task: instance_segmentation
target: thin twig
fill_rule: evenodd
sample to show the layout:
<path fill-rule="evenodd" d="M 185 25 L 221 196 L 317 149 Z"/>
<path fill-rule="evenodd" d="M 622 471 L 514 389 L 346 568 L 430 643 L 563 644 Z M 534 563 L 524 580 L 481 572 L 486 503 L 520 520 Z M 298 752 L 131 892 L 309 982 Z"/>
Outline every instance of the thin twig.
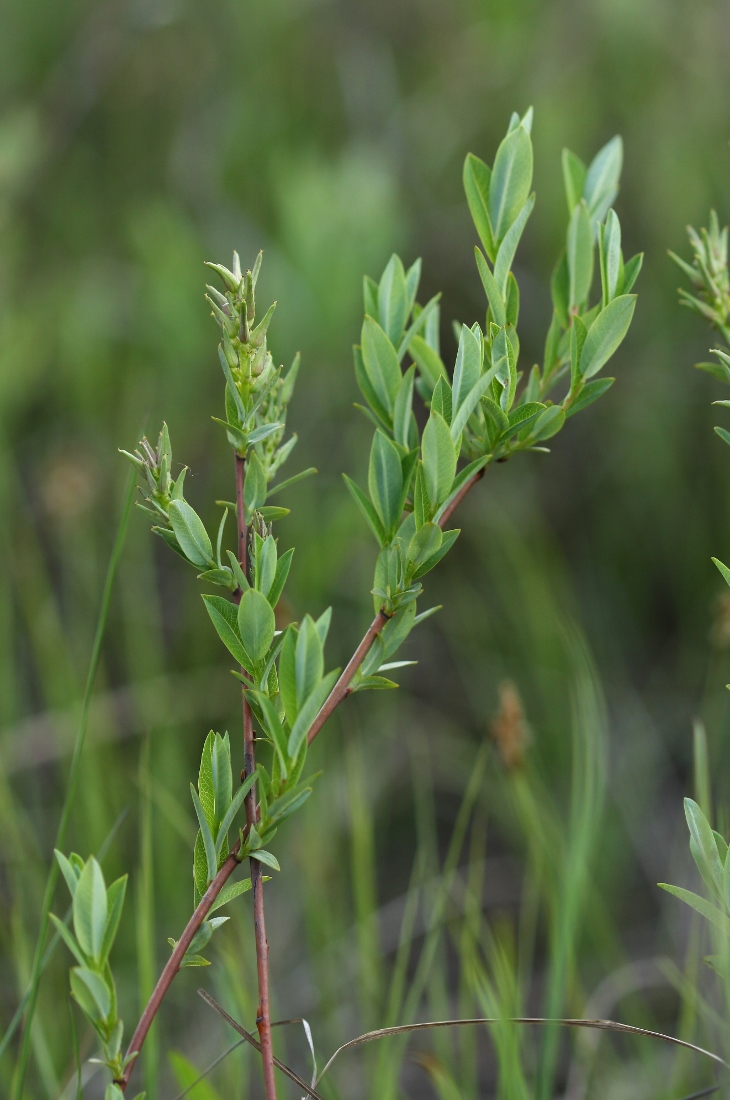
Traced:
<path fill-rule="evenodd" d="M 204 1001 L 218 1013 L 235 1030 L 256 1049 L 260 1051 L 261 1047 L 252 1034 L 247 1031 L 236 1021 L 203 989 L 199 988 L 198 993 Z M 272 1063 L 315 1100 L 322 1100 L 321 1096 L 315 1091 L 314 1087 L 309 1085 L 284 1063 L 275 1057 Z"/>
<path fill-rule="evenodd" d="M 268 945 L 265 926 L 264 895 L 261 863 L 252 857 L 249 861 L 253 898 L 254 923 L 259 1001 L 256 1021 L 261 1047 L 263 1072 L 266 1100 L 276 1100 L 276 1094 L 270 1014 L 268 959 Z M 244 499 L 244 459 L 236 455 L 236 502 L 239 562 L 245 575 L 249 576 L 247 544 L 248 538 Z M 254 774 L 256 769 L 253 715 L 244 689 L 242 693 L 244 757 L 245 777 Z M 245 800 L 246 819 L 249 829 L 257 825 L 258 817 L 255 783 Z"/>
<path fill-rule="evenodd" d="M 134 1056 L 125 1069 L 123 1077 L 117 1082 L 124 1094 L 134 1066 L 158 1009 L 178 971 L 188 948 L 195 934 L 207 915 L 226 882 L 238 865 L 237 854 L 240 842 L 238 841 L 204 894 L 174 949 L 158 980 L 157 984 L 137 1026 L 128 1047 L 126 1057 Z"/>
<path fill-rule="evenodd" d="M 137 475 L 132 470 L 127 483 L 121 517 L 112 550 L 107 571 L 79 719 L 78 729 L 71 763 L 64 802 L 53 848 L 62 850 L 75 796 L 80 764 L 88 726 L 89 707 L 100 660 L 102 643 L 106 627 L 114 582 L 126 535 Z M 33 1019 L 37 1002 L 50 911 L 60 866 L 52 856 L 41 906 L 40 925 L 32 965 L 22 1044 L 16 1072 L 14 1094 L 17 1100 L 22 1100 L 30 1049 Z"/>
<path fill-rule="evenodd" d="M 376 616 L 315 719 L 308 734 L 308 741 L 310 745 L 325 723 L 337 707 L 347 695 L 353 678 L 367 655 L 375 640 L 385 626 L 390 617 L 381 609 Z M 439 526 L 443 529 L 458 506 L 467 494 L 484 475 L 485 470 L 481 469 L 468 479 L 444 511 L 438 522 Z"/>

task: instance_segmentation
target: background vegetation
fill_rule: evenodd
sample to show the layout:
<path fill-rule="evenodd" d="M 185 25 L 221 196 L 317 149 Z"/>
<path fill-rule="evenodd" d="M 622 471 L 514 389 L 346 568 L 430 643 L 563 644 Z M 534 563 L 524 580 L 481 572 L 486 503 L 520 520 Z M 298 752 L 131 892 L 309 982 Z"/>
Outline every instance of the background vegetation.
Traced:
<path fill-rule="evenodd" d="M 707 721 L 713 791 L 722 803 L 730 760 L 726 682 L 730 679 L 730 603 L 709 555 L 728 559 L 728 454 L 711 430 L 719 384 L 691 368 L 712 341 L 697 318 L 679 311 L 667 246 L 686 255 L 684 223 L 705 224 L 709 206 L 730 218 L 727 75 L 730 26 L 719 0 L 458 1 L 282 0 L 103 0 L 63 3 L 2 1 L 0 20 L 0 807 L 0 1013 L 4 1031 L 27 981 L 39 906 L 96 616 L 127 470 L 118 453 L 167 417 L 193 502 L 230 495 L 222 436 L 199 412 L 220 412 L 215 330 L 203 301 L 204 260 L 266 249 L 260 300 L 279 299 L 271 350 L 285 364 L 301 349 L 304 364 L 289 423 L 299 432 L 298 462 L 319 467 L 282 530 L 297 544 L 290 615 L 334 605 L 330 663 L 342 663 L 368 621 L 372 547 L 339 470 L 363 477 L 370 429 L 356 411 L 350 345 L 358 338 L 362 272 L 378 276 L 391 251 L 424 259 L 423 298 L 443 289 L 444 347 L 451 347 L 450 319 L 481 320 L 484 300 L 473 261 L 474 236 L 460 181 L 466 151 L 491 159 L 511 111 L 534 103 L 537 205 L 518 256 L 524 363 L 540 358 L 550 313 L 549 276 L 566 224 L 559 151 L 566 144 L 587 160 L 616 131 L 626 142 L 620 210 L 626 253 L 646 251 L 636 320 L 615 361 L 616 386 L 554 441 L 553 452 L 493 468 L 460 513 L 463 536 L 430 585 L 443 610 L 415 635 L 399 694 L 348 700 L 312 750 L 325 774 L 299 828 L 281 836 L 286 878 L 269 886 L 269 933 L 276 1016 L 309 1018 L 319 1056 L 363 1029 L 403 1019 L 488 1012 L 490 1003 L 523 1007 L 511 983 L 514 934 L 536 949 L 519 953 L 527 1011 L 552 1003 L 569 1015 L 604 1015 L 713 1043 L 712 1024 L 691 995 L 703 948 L 687 911 L 654 887 L 658 880 L 694 886 L 680 796 L 692 792 L 692 718 Z M 121 568 L 72 824 L 72 847 L 96 851 L 127 809 L 106 857 L 107 880 L 129 868 L 132 886 L 117 956 L 128 1027 L 190 909 L 193 818 L 186 794 L 208 728 L 238 730 L 238 696 L 190 579 L 135 515 Z M 194 994 L 200 979 L 249 1026 L 256 1009 L 247 899 L 214 949 L 215 967 L 177 980 L 144 1061 L 150 1097 L 173 1097 L 190 1072 L 174 1049 L 202 1068 L 234 1038 Z M 352 1054 L 332 1078 L 343 1096 L 385 1095 L 398 1061 L 407 1095 L 491 1096 L 496 1064 L 485 1031 L 370 1055 Z M 653 1045 L 579 1039 L 557 1049 L 557 1089 L 578 1097 L 591 1079 L 602 1096 L 680 1095 L 707 1080 L 701 1064 Z M 65 956 L 56 953 L 42 984 L 29 1095 L 59 1097 L 72 1076 Z M 488 735 L 505 679 L 516 684 L 531 731 L 523 768 L 509 768 Z M 258 1067 L 240 1050 L 209 1078 L 222 1097 L 257 1095 Z M 523 1052 L 529 1070 L 535 1036 L 501 1034 L 502 1071 Z M 292 1027 L 280 1045 L 302 1073 L 308 1064 L 304 1034 Z M 458 813 L 477 759 L 484 766 L 469 815 Z M 0 1092 L 9 1093 L 15 1050 L 0 1063 Z M 362 600 L 343 593 L 359 577 Z"/>

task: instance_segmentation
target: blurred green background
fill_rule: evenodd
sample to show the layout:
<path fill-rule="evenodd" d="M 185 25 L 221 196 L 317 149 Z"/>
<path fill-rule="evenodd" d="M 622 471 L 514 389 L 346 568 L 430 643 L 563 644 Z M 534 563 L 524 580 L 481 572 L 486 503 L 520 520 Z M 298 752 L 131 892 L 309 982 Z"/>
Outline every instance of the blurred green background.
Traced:
<path fill-rule="evenodd" d="M 713 341 L 698 319 L 679 310 L 667 247 L 685 254 L 684 224 L 705 224 L 710 205 L 729 218 L 730 22 L 720 0 L 481 0 L 222 0 L 204 4 L 186 0 L 1 1 L 0 10 L 0 318 L 0 1017 L 4 1029 L 27 982 L 39 907 L 101 590 L 127 472 L 117 450 L 169 423 L 175 462 L 189 465 L 188 497 L 212 527 L 215 498 L 231 496 L 228 448 L 208 414 L 220 415 L 222 391 L 214 327 L 203 300 L 204 260 L 266 252 L 258 300 L 279 300 L 269 339 L 276 360 L 304 359 L 289 424 L 300 436 L 290 469 L 317 465 L 278 537 L 297 548 L 288 590 L 292 617 L 334 605 L 329 664 L 343 663 L 367 623 L 374 547 L 340 479 L 342 469 L 363 480 L 370 429 L 356 410 L 350 346 L 359 336 L 362 273 L 378 276 L 392 251 L 425 261 L 421 298 L 442 289 L 444 358 L 454 360 L 450 320 L 481 321 L 485 307 L 471 251 L 476 240 L 460 184 L 467 150 L 491 161 L 511 112 L 534 105 L 536 207 L 518 255 L 523 366 L 539 359 L 550 315 L 549 277 L 566 228 L 559 153 L 566 144 L 586 160 L 617 131 L 626 142 L 620 212 L 626 252 L 646 251 L 635 324 L 611 368 L 618 382 L 601 402 L 568 424 L 547 456 L 529 455 L 491 470 L 461 511 L 462 539 L 427 585 L 427 600 L 445 607 L 413 636 L 399 694 L 350 699 L 317 742 L 313 763 L 325 771 L 300 826 L 278 839 L 283 875 L 267 889 L 275 1015 L 310 1019 L 320 1056 L 361 1029 L 387 1022 L 387 988 L 414 879 L 438 891 L 457 811 L 507 678 L 518 687 L 531 731 L 526 771 L 556 827 L 570 834 L 571 714 L 585 644 L 607 700 L 603 816 L 593 821 L 584 917 L 574 931 L 566 1008 L 580 1015 L 611 975 L 630 975 L 600 1014 L 692 1030 L 681 980 L 656 959 L 683 966 L 696 937 L 679 903 L 656 890 L 658 880 L 697 886 L 687 855 L 680 797 L 692 791 L 692 718 L 706 719 L 717 797 L 729 770 L 730 607 L 709 557 L 730 555 L 730 465 L 712 426 L 728 414 L 710 407 L 719 385 L 691 368 Z M 186 793 L 208 728 L 238 730 L 238 696 L 190 573 L 151 537 L 142 515 L 134 515 L 114 600 L 72 827 L 73 849 L 95 851 L 128 806 L 105 863 L 108 876 L 130 870 L 131 884 L 117 965 L 128 1028 L 190 908 L 193 811 Z M 175 1096 L 170 1049 L 203 1066 L 234 1039 L 194 994 L 201 979 L 249 1026 L 255 1014 L 249 899 L 242 900 L 213 952 L 214 968 L 181 975 L 163 1010 L 144 1070 L 151 1098 Z M 521 804 L 498 753 L 489 747 L 474 826 L 457 866 L 483 869 L 479 900 L 483 936 L 523 910 L 536 851 L 514 806 Z M 58 950 L 43 981 L 28 1096 L 65 1097 L 72 1070 L 66 997 L 68 959 Z M 407 1096 L 448 1096 L 436 1064 L 460 1080 L 456 1096 L 492 1096 L 494 1064 L 485 1032 L 416 1061 L 402 1052 L 401 1085 Z M 458 889 L 450 893 L 435 966 L 405 1007 L 413 1018 L 487 1011 L 464 993 L 464 956 L 448 938 L 466 906 Z M 667 1095 L 697 1068 L 650 1047 L 613 1047 L 601 1095 L 621 1095 Z M 224 1097 L 258 1096 L 257 1066 L 240 1051 L 209 1079 Z M 338 1080 L 343 1097 L 366 1096 L 379 1066 L 354 1054 Z M 538 932 L 526 1007 L 541 1002 L 550 941 Z M 308 1063 L 304 1036 L 294 1028 L 276 1041 L 303 1073 Z M 413 980 L 429 911 L 424 900 L 403 981 Z M 559 1054 L 558 1093 L 570 1082 L 576 1054 L 567 1043 Z M 16 1048 L 0 1063 L 0 1092 L 8 1093 Z M 548 843 L 540 858 L 543 876 L 564 857 Z"/>

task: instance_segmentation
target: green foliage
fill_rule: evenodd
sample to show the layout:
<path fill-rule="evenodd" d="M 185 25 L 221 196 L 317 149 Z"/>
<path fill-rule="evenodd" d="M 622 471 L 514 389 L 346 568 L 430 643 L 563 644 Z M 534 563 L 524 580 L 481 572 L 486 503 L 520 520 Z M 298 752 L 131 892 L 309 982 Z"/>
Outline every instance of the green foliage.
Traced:
<path fill-rule="evenodd" d="M 122 1051 L 123 1021 L 118 1018 L 116 988 L 109 961 L 109 957 L 119 926 L 126 892 L 127 876 L 120 877 L 107 888 L 101 867 L 93 855 L 85 862 L 76 852 L 67 857 L 56 849 L 55 856 L 72 898 L 73 933 L 61 919 L 51 913 L 51 919 L 59 934 L 78 964 L 70 970 L 71 994 L 102 1042 L 103 1061 L 115 1078 L 120 1077 L 126 1064 Z"/>

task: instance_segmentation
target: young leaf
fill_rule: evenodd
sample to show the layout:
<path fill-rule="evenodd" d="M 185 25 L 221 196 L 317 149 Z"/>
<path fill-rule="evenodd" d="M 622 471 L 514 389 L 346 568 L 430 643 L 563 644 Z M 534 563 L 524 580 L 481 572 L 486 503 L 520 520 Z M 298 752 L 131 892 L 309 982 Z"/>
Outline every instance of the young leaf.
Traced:
<path fill-rule="evenodd" d="M 600 370 L 615 352 L 625 337 L 633 316 L 636 300 L 636 295 L 621 295 L 613 300 L 598 316 L 589 329 L 581 356 L 581 374 L 588 380 Z"/>
<path fill-rule="evenodd" d="M 387 428 L 391 427 L 392 418 L 388 412 L 387 407 L 380 400 L 375 388 L 371 382 L 365 367 L 361 346 L 354 345 L 353 354 L 355 373 L 357 384 L 367 403 L 368 408 L 363 410 L 368 417 L 375 423 L 376 427 L 381 425 Z"/>
<path fill-rule="evenodd" d="M 249 853 L 250 857 L 272 868 L 277 871 L 280 871 L 280 866 L 276 858 L 269 852 L 262 849 L 258 849 Z"/>
<path fill-rule="evenodd" d="M 416 363 L 422 377 L 427 383 L 430 390 L 434 388 L 440 378 L 448 378 L 445 366 L 437 352 L 420 336 L 415 336 L 411 342 L 409 352 Z"/>
<path fill-rule="evenodd" d="M 463 183 L 469 209 L 481 242 L 490 260 L 494 262 L 496 255 L 495 241 L 489 214 L 489 200 L 491 172 L 488 166 L 479 158 L 469 152 L 465 159 L 463 171 Z"/>
<path fill-rule="evenodd" d="M 246 878 L 234 883 L 228 885 L 222 890 L 209 910 L 209 915 L 216 911 L 237 897 L 249 891 L 252 886 L 250 878 Z"/>
<path fill-rule="evenodd" d="M 96 1024 L 106 1022 L 111 1010 L 111 995 L 106 983 L 100 975 L 85 967 L 74 967 L 70 973 L 70 982 L 73 995 L 91 1021 Z"/>
<path fill-rule="evenodd" d="M 94 857 L 90 857 L 81 872 L 73 899 L 73 921 L 76 938 L 82 951 L 97 963 L 101 962 L 102 948 L 108 913 L 106 888 L 101 868 Z"/>
<path fill-rule="evenodd" d="M 391 538 L 398 524 L 400 517 L 400 505 L 403 483 L 400 455 L 397 448 L 379 429 L 374 435 L 370 456 L 368 479 L 368 486 L 371 498 L 382 524 L 387 538 Z"/>
<path fill-rule="evenodd" d="M 621 264 L 621 231 L 619 219 L 612 209 L 608 213 L 605 224 L 602 228 L 600 239 L 601 249 L 601 270 L 603 293 L 603 303 L 604 307 L 617 296 Z"/>
<path fill-rule="evenodd" d="M 238 664 L 252 672 L 251 662 L 243 646 L 239 632 L 236 607 L 227 600 L 221 597 L 202 595 L 211 620 L 219 636 Z"/>
<path fill-rule="evenodd" d="M 243 648 L 253 665 L 257 665 L 264 659 L 273 640 L 275 632 L 275 620 L 274 613 L 266 597 L 255 589 L 250 589 L 242 594 L 238 609 L 237 620 L 239 634 Z"/>
<path fill-rule="evenodd" d="M 403 265 L 399 257 L 393 253 L 384 271 L 378 288 L 377 301 L 378 310 L 377 319 L 392 344 L 397 347 L 404 330 L 409 311 L 409 297 Z"/>
<path fill-rule="evenodd" d="M 573 319 L 570 331 L 571 384 L 571 392 L 575 392 L 580 389 L 582 378 L 580 370 L 580 364 L 581 356 L 587 333 L 586 327 L 581 318 L 576 315 Z"/>
<path fill-rule="evenodd" d="M 290 568 L 294 552 L 294 548 L 290 548 L 277 561 L 275 576 L 267 597 L 271 607 L 275 609 L 280 597 L 286 582 Z"/>
<path fill-rule="evenodd" d="M 296 758 L 305 740 L 310 727 L 328 696 L 336 680 L 340 670 L 333 670 L 315 687 L 299 709 L 291 730 L 288 743 L 288 752 L 290 761 Z"/>
<path fill-rule="evenodd" d="M 306 615 L 302 622 L 296 644 L 295 657 L 295 667 L 297 702 L 298 710 L 302 707 L 303 703 L 322 678 L 324 667 L 323 645 L 314 622 L 310 615 Z"/>
<path fill-rule="evenodd" d="M 711 828 L 704 814 L 696 802 L 689 798 L 685 798 L 684 803 L 685 814 L 692 842 L 691 848 L 693 856 L 698 867 L 709 888 L 722 897 L 724 896 L 724 870 L 717 849 L 717 844 Z"/>
<path fill-rule="evenodd" d="M 527 201 L 532 181 L 533 161 L 532 145 L 528 131 L 523 125 L 519 125 L 503 139 L 497 151 L 492 171 L 489 189 L 489 214 L 495 243 L 498 247 L 509 228 Z"/>
<path fill-rule="evenodd" d="M 530 442 L 538 442 L 547 440 L 559 432 L 563 426 L 565 419 L 565 414 L 561 406 L 549 406 L 538 418 L 530 434 Z"/>
<path fill-rule="evenodd" d="M 104 964 L 107 960 L 115 939 L 121 917 L 125 896 L 128 876 L 124 875 L 111 884 L 107 891 L 107 902 L 108 914 L 102 944 L 100 961 Z"/>
<path fill-rule="evenodd" d="M 493 322 L 502 327 L 506 322 L 506 308 L 503 296 L 483 254 L 478 247 L 475 247 L 475 255 L 478 271 L 486 293 Z"/>
<path fill-rule="evenodd" d="M 506 294 L 508 279 L 516 251 L 527 221 L 534 207 L 535 197 L 534 192 L 521 209 L 507 231 L 499 247 L 494 268 L 494 278 L 503 298 Z"/>
<path fill-rule="evenodd" d="M 290 727 L 293 725 L 298 710 L 297 701 L 296 670 L 296 647 L 298 632 L 294 626 L 290 625 L 285 632 L 279 664 L 279 688 L 287 721 Z"/>
<path fill-rule="evenodd" d="M 326 642 L 332 617 L 332 607 L 328 607 L 319 617 L 315 622 L 315 626 L 321 642 L 322 646 L 324 646 Z"/>
<path fill-rule="evenodd" d="M 215 844 L 212 833 L 198 795 L 193 784 L 191 782 L 190 790 L 196 812 L 205 853 L 207 869 L 207 883 L 211 882 L 217 873 L 217 856 Z"/>
<path fill-rule="evenodd" d="M 658 883 L 659 887 L 688 904 L 708 920 L 722 932 L 726 935 L 730 935 L 730 921 L 724 913 L 715 905 L 698 895 L 688 890 L 663 883 Z"/>
<path fill-rule="evenodd" d="M 408 560 L 416 569 L 420 566 L 430 557 L 437 552 L 441 545 L 443 536 L 440 528 L 437 524 L 429 522 L 420 527 L 413 536 L 408 548 Z"/>
<path fill-rule="evenodd" d="M 287 740 L 286 734 L 274 706 L 269 698 L 263 692 L 256 692 L 255 695 L 262 714 L 265 731 L 270 738 L 279 757 L 282 778 L 286 779 L 288 771 Z"/>
<path fill-rule="evenodd" d="M 267 492 L 266 476 L 260 460 L 256 452 L 252 450 L 248 456 L 244 486 L 244 502 L 247 516 L 264 505 L 266 500 Z"/>
<path fill-rule="evenodd" d="M 348 489 L 374 534 L 381 547 L 387 544 L 387 537 L 381 520 L 373 505 L 359 486 L 345 474 L 342 474 Z"/>
<path fill-rule="evenodd" d="M 442 559 L 450 549 L 458 537 L 460 533 L 459 529 L 444 531 L 440 547 L 423 562 L 414 573 L 413 580 L 417 581 L 433 569 Z"/>
<path fill-rule="evenodd" d="M 452 387 L 452 418 L 467 396 L 479 380 L 482 372 L 482 339 L 464 325 L 462 325 Z"/>
<path fill-rule="evenodd" d="M 602 396 L 613 384 L 615 380 L 614 378 L 605 378 L 601 379 L 595 379 L 584 385 L 575 401 L 566 409 L 566 419 L 585 408 Z"/>
<path fill-rule="evenodd" d="M 607 211 L 612 205 L 617 194 L 623 159 L 623 146 L 620 136 L 615 136 L 597 153 L 587 170 L 583 193 L 593 224 L 603 220 Z"/>
<path fill-rule="evenodd" d="M 447 424 L 451 424 L 453 402 L 451 388 L 446 378 L 439 378 L 433 391 L 431 398 L 431 411 L 438 413 L 443 417 Z"/>
<path fill-rule="evenodd" d="M 573 213 L 574 208 L 581 201 L 586 175 L 586 167 L 580 158 L 565 147 L 562 152 L 562 170 L 569 216 Z"/>
<path fill-rule="evenodd" d="M 54 854 L 65 880 L 72 897 L 74 896 L 78 882 L 79 874 L 72 864 L 58 849 L 54 849 Z"/>
<path fill-rule="evenodd" d="M 578 307 L 587 300 L 593 277 L 593 234 L 589 212 L 585 201 L 581 201 L 574 210 L 569 225 L 567 237 L 567 259 L 569 278 L 569 307 Z"/>
<path fill-rule="evenodd" d="M 730 569 L 726 566 L 718 559 L 713 557 L 712 560 L 722 575 L 726 583 L 730 586 Z"/>
<path fill-rule="evenodd" d="M 87 962 L 86 958 L 68 929 L 65 923 L 58 918 L 55 914 L 49 912 L 49 917 L 56 928 L 58 933 L 77 961 L 81 966 L 85 966 Z"/>
<path fill-rule="evenodd" d="M 272 534 L 264 540 L 260 551 L 256 556 L 256 587 L 264 596 L 268 597 L 275 578 L 277 565 L 277 555 L 276 542 Z"/>
<path fill-rule="evenodd" d="M 492 371 L 481 376 L 466 396 L 460 405 L 457 412 L 453 415 L 450 430 L 454 444 L 458 445 L 462 433 L 470 417 L 476 408 L 480 400 L 484 396 L 492 382 Z"/>
<path fill-rule="evenodd" d="M 410 438 L 412 422 L 412 403 L 416 366 L 412 365 L 403 376 L 395 403 L 393 421 L 393 433 L 396 442 L 406 449 L 410 449 Z"/>
<path fill-rule="evenodd" d="M 211 541 L 201 520 L 189 504 L 182 500 L 175 500 L 170 503 L 168 514 L 174 533 L 183 552 L 190 562 L 200 568 L 215 566 Z"/>
<path fill-rule="evenodd" d="M 423 433 L 422 442 L 423 470 L 427 494 L 432 505 L 439 505 L 449 492 L 456 472 L 457 456 L 449 427 L 442 416 L 432 410 Z"/>
<path fill-rule="evenodd" d="M 224 842 L 236 816 L 240 809 L 246 796 L 256 781 L 257 776 L 255 772 L 247 777 L 234 796 L 223 817 L 219 829 L 215 844 L 216 869 Z"/>
<path fill-rule="evenodd" d="M 402 377 L 400 367 L 395 349 L 383 329 L 373 319 L 366 317 L 362 328 L 361 345 L 363 362 L 366 374 L 381 406 L 386 410 L 388 417 L 392 418 L 396 400 Z"/>
<path fill-rule="evenodd" d="M 228 736 L 222 737 L 218 733 L 213 738 L 211 758 L 211 775 L 214 797 L 214 821 L 219 822 L 231 801 L 232 793 L 232 773 L 230 747 Z"/>

